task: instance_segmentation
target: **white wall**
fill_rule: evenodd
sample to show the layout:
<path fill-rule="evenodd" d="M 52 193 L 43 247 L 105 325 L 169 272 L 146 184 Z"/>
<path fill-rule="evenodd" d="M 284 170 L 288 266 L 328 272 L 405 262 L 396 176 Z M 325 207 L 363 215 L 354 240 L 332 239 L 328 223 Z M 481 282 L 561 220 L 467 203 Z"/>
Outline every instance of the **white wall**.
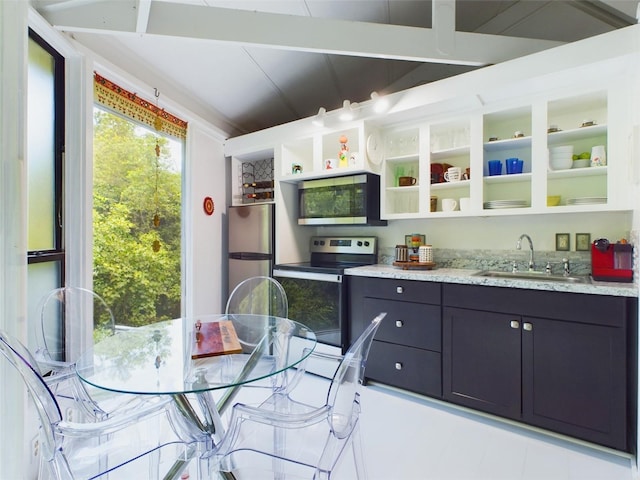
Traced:
<path fill-rule="evenodd" d="M 354 234 L 379 236 L 379 248 L 393 247 L 397 244 L 404 243 L 404 235 L 412 233 L 424 233 L 428 242 L 438 248 L 469 250 L 479 249 L 486 250 L 513 250 L 521 233 L 528 233 L 533 240 L 536 251 L 555 251 L 555 233 L 571 233 L 571 249 L 574 251 L 575 233 L 590 233 L 592 239 L 603 237 L 613 240 L 624 238 L 629 240 L 632 212 L 607 213 L 570 213 L 558 215 L 513 215 L 494 217 L 479 217 L 401 220 L 389 221 L 387 227 L 350 227 L 334 228 L 326 227 L 319 230 L 319 234 Z"/>
<path fill-rule="evenodd" d="M 26 144 L 25 131 L 26 119 L 25 115 L 26 59 L 27 45 L 26 41 L 27 11 L 25 2 L 0 2 L 0 95 L 0 328 L 11 335 L 25 337 L 27 327 L 25 321 L 26 308 L 23 300 L 26 293 L 26 237 L 23 222 L 25 187 L 21 180 L 26 172 L 24 163 Z M 5 479 L 23 478 L 22 472 L 26 465 L 22 458 L 29 435 L 24 429 L 23 419 L 25 406 L 24 395 L 17 378 L 8 376 L 9 370 L 2 361 L 0 368 L 1 390 L 0 405 L 0 478 Z"/>
<path fill-rule="evenodd" d="M 226 191 L 228 162 L 223 161 L 222 143 L 209 130 L 198 124 L 189 125 L 189 135 L 187 153 L 189 163 L 187 169 L 189 173 L 186 180 L 190 184 L 187 188 L 185 220 L 185 226 L 191 234 L 190 239 L 192 258 L 187 257 L 186 267 L 191 270 L 186 272 L 188 280 L 186 296 L 189 300 L 186 306 L 186 314 L 193 315 L 222 312 L 226 301 L 227 242 L 226 227 Z M 213 215 L 209 216 L 205 214 L 203 204 L 205 197 L 212 197 L 215 206 Z"/>

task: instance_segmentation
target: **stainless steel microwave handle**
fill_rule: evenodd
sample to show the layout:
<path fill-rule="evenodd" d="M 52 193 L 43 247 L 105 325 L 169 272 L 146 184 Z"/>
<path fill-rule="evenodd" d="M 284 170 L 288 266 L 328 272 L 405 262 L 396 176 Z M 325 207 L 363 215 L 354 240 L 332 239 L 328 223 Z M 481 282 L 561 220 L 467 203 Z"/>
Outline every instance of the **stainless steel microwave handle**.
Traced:
<path fill-rule="evenodd" d="M 298 225 L 354 225 L 365 224 L 368 220 L 366 216 L 354 216 L 350 217 L 328 217 L 306 218 L 298 218 Z"/>
<path fill-rule="evenodd" d="M 342 274 L 333 274 L 312 272 L 300 271 L 285 270 L 273 269 L 273 277 L 277 277 L 309 280 L 322 281 L 336 283 L 342 283 Z"/>

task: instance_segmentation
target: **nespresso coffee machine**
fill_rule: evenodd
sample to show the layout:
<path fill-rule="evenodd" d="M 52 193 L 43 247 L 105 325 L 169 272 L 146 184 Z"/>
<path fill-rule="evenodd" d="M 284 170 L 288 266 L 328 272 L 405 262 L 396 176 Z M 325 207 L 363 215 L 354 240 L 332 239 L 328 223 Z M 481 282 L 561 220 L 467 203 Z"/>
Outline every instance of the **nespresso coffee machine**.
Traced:
<path fill-rule="evenodd" d="M 633 246 L 627 243 L 611 243 L 606 239 L 602 238 L 594 241 L 591 246 L 592 276 L 594 280 L 599 281 L 624 282 L 633 282 Z"/>

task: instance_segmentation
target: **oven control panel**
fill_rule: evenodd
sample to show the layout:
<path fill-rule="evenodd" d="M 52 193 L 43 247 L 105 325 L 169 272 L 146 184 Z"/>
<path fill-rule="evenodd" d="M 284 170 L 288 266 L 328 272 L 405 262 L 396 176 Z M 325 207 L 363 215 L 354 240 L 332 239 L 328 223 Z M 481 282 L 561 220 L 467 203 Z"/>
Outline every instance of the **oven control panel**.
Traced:
<path fill-rule="evenodd" d="M 317 253 L 352 254 L 367 254 L 369 255 L 377 253 L 377 237 L 371 237 L 351 236 L 347 237 L 329 236 L 313 236 L 310 242 L 310 253 Z"/>

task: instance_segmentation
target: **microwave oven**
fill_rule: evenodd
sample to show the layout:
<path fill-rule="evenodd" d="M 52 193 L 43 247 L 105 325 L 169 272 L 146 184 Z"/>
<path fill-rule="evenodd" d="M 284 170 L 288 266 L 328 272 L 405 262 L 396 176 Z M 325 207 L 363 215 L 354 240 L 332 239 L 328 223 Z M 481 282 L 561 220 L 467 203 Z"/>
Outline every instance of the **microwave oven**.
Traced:
<path fill-rule="evenodd" d="M 387 225 L 386 220 L 380 220 L 380 176 L 370 173 L 350 175 L 302 181 L 298 184 L 298 225 Z"/>

